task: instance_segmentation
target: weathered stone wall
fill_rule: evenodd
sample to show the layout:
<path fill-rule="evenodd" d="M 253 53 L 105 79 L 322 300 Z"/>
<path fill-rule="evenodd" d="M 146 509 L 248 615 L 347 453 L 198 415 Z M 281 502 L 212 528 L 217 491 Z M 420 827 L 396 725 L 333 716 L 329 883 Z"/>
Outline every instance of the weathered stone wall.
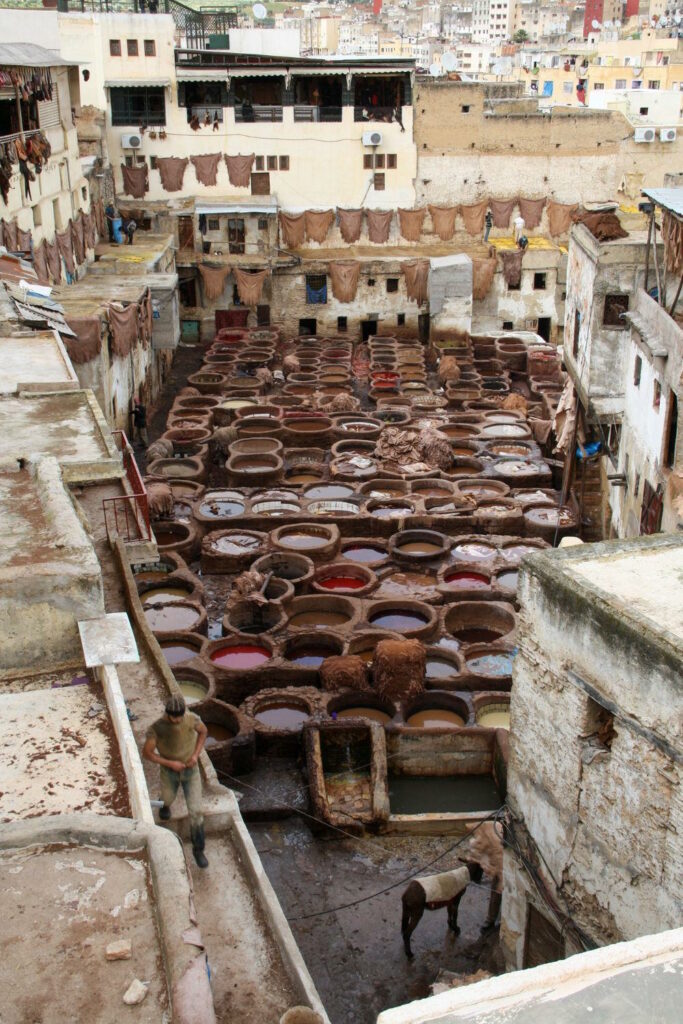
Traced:
<path fill-rule="evenodd" d="M 650 622 L 634 611 L 628 616 L 616 614 L 612 605 L 601 602 L 560 567 L 578 554 L 576 548 L 531 559 L 520 578 L 519 652 L 515 660 L 511 708 L 511 750 L 508 781 L 508 802 L 542 856 L 542 874 L 553 900 L 599 945 L 676 926 L 681 916 L 680 879 L 683 868 L 683 849 L 678 839 L 683 828 L 681 749 L 680 684 L 683 659 L 679 649 L 652 631 Z M 502 939 L 508 964 L 522 966 L 527 897 L 532 888 L 513 854 L 507 853 Z M 591 693 L 602 707 L 614 708 L 614 736 L 610 749 L 599 749 L 587 737 L 596 730 Z M 620 551 L 620 545 L 599 545 L 595 552 Z M 650 543 L 664 548 L 676 542 L 655 539 Z M 547 918 L 554 916 L 540 903 L 539 908 Z"/>

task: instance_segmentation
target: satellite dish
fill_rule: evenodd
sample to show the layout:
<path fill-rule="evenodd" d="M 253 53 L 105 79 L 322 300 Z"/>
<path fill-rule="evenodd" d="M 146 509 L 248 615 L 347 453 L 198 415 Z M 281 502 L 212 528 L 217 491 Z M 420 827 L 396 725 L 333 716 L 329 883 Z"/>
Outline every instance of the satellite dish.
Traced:
<path fill-rule="evenodd" d="M 430 76 L 435 77 L 440 77 L 441 73 L 440 67 L 434 62 L 429 68 L 429 72 Z"/>
<path fill-rule="evenodd" d="M 457 64 L 457 60 L 455 56 L 452 52 L 447 52 L 443 54 L 442 61 L 442 65 L 445 70 L 450 71 L 455 69 Z"/>
<path fill-rule="evenodd" d="M 619 28 L 623 25 L 622 24 L 621 20 L 617 19 L 614 23 L 615 28 Z"/>
<path fill-rule="evenodd" d="M 267 10 L 263 3 L 255 3 L 252 8 L 252 14 L 256 19 L 261 20 L 267 17 Z"/>
<path fill-rule="evenodd" d="M 492 73 L 497 76 L 503 76 L 506 72 L 506 66 L 501 63 L 494 63 L 491 68 Z"/>
<path fill-rule="evenodd" d="M 600 28 L 601 28 L 601 24 L 598 20 L 594 19 L 592 21 L 592 28 L 596 30 Z"/>
<path fill-rule="evenodd" d="M 604 27 L 608 29 L 610 29 L 613 27 L 613 23 L 610 19 L 604 23 Z"/>

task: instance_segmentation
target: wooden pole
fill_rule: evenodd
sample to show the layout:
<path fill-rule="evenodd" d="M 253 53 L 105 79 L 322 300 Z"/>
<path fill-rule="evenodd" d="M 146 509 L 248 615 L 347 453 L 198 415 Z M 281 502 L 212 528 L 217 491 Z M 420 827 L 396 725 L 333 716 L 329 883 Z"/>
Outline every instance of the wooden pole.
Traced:
<path fill-rule="evenodd" d="M 683 272 L 681 276 L 676 294 L 671 305 L 669 309 L 669 315 L 673 316 L 674 311 L 680 296 L 683 285 Z"/>
<path fill-rule="evenodd" d="M 566 454 L 561 494 L 560 504 L 565 505 L 569 494 L 577 435 L 580 404 L 577 390 L 575 406 L 575 420 L 570 445 Z"/>
<path fill-rule="evenodd" d="M 648 233 L 646 249 L 645 280 L 644 278 L 644 290 L 648 292 L 649 274 L 649 268 L 650 250 L 652 231 L 652 227 L 654 216 L 654 205 L 653 210 L 650 216 L 648 229 Z"/>
<path fill-rule="evenodd" d="M 653 223 L 654 227 L 653 240 L 653 258 L 655 269 L 658 294 L 658 303 L 661 305 L 664 301 L 662 291 L 657 252 L 656 218 L 653 210 Z"/>

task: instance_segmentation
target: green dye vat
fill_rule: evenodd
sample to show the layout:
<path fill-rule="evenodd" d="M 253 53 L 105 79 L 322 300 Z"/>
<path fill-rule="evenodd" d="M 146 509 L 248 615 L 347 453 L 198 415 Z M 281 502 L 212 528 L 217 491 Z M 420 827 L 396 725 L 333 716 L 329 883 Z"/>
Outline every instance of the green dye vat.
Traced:
<path fill-rule="evenodd" d="M 437 777 L 433 776 L 389 776 L 389 797 L 391 813 L 408 815 L 446 813 L 490 812 L 499 808 L 503 801 L 492 776 L 488 775 L 477 775 Z"/>

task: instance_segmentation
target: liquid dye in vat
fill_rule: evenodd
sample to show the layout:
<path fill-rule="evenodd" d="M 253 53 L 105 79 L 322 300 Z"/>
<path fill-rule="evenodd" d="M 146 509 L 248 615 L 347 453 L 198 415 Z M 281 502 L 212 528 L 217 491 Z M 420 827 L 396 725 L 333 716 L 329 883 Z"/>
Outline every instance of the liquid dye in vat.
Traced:
<path fill-rule="evenodd" d="M 226 646 L 217 649 L 211 653 L 210 658 L 213 663 L 228 669 L 248 669 L 256 667 L 268 661 L 271 657 L 270 651 L 266 648 L 258 645 L 248 644 Z"/>
<path fill-rule="evenodd" d="M 502 634 L 499 630 L 483 627 L 469 627 L 465 628 L 453 630 L 453 635 L 463 644 L 486 643 L 490 643 L 499 639 Z"/>
<path fill-rule="evenodd" d="M 187 589 L 178 587 L 162 587 L 150 590 L 141 595 L 141 600 L 144 606 L 154 604 L 167 604 L 167 603 L 188 598 L 189 592 Z"/>
<path fill-rule="evenodd" d="M 194 657 L 198 654 L 198 648 L 190 645 L 178 643 L 161 644 L 161 650 L 168 664 L 173 665 L 190 659 Z"/>
<path fill-rule="evenodd" d="M 495 454 L 503 456 L 526 456 L 530 454 L 530 450 L 528 446 L 520 444 L 507 443 L 503 443 L 492 446 L 491 451 Z"/>
<path fill-rule="evenodd" d="M 490 545 L 477 542 L 467 542 L 457 545 L 453 548 L 453 554 L 458 557 L 476 560 L 483 560 L 493 558 L 496 553 L 496 549 Z"/>
<path fill-rule="evenodd" d="M 425 593 L 432 590 L 437 586 L 436 576 L 431 574 L 414 572 L 395 572 L 383 578 L 377 592 L 394 597 L 400 596 L 405 599 L 411 595 L 419 595 L 421 600 Z"/>
<path fill-rule="evenodd" d="M 447 709 L 439 708 L 424 709 L 413 714 L 407 719 L 406 723 L 409 727 L 432 729 L 447 727 L 462 727 L 465 723 L 461 715 Z"/>
<path fill-rule="evenodd" d="M 414 630 L 427 624 L 428 619 L 423 616 L 413 612 L 388 611 L 378 613 L 377 615 L 371 616 L 370 621 L 374 626 L 398 632 L 405 632 Z"/>
<path fill-rule="evenodd" d="M 305 497 L 310 500 L 339 500 L 351 496 L 354 492 L 353 488 L 339 484 L 321 484 L 306 489 L 305 493 Z"/>
<path fill-rule="evenodd" d="M 200 612 L 194 607 L 175 604 L 163 604 L 158 606 L 145 606 L 144 612 L 147 623 L 153 632 L 167 632 L 191 629 L 200 620 Z"/>
<path fill-rule="evenodd" d="M 412 506 L 406 505 L 398 506 L 382 506 L 369 510 L 371 515 L 378 518 L 389 519 L 398 518 L 412 514 L 413 510 Z"/>
<path fill-rule="evenodd" d="M 433 657 L 428 656 L 426 660 L 425 675 L 427 680 L 441 680 L 446 679 L 458 674 L 459 670 L 457 665 L 443 658 Z"/>
<path fill-rule="evenodd" d="M 501 652 L 487 655 L 480 655 L 467 660 L 467 666 L 473 673 L 494 677 L 504 677 L 512 674 L 513 653 Z"/>
<path fill-rule="evenodd" d="M 474 572 L 464 571 L 459 571 L 445 575 L 445 582 L 450 586 L 454 588 L 467 589 L 484 589 L 489 587 L 490 583 L 489 578 L 485 575 Z"/>
<path fill-rule="evenodd" d="M 207 693 L 207 689 L 199 683 L 193 680 L 179 678 L 178 684 L 187 704 L 194 704 L 204 699 Z"/>
<path fill-rule="evenodd" d="M 491 775 L 427 776 L 390 776 L 388 781 L 390 808 L 392 814 L 407 814 L 484 812 L 498 809 L 503 801 Z"/>
<path fill-rule="evenodd" d="M 208 722 L 206 725 L 208 732 L 205 742 L 205 748 L 208 749 L 218 744 L 230 739 L 235 735 L 234 730 L 221 724 Z"/>
<path fill-rule="evenodd" d="M 519 573 L 516 571 L 501 572 L 497 577 L 498 584 L 506 589 L 517 591 Z"/>
<path fill-rule="evenodd" d="M 380 489 L 374 489 L 369 492 L 368 497 L 371 498 L 387 499 L 401 497 L 403 492 L 400 488 L 383 487 Z"/>
<path fill-rule="evenodd" d="M 317 582 L 323 589 L 332 591 L 341 590 L 355 590 L 360 589 L 366 585 L 366 581 L 358 577 L 348 576 L 333 576 L 320 579 Z"/>
<path fill-rule="evenodd" d="M 459 489 L 461 494 L 467 494 L 476 497 L 495 497 L 499 495 L 499 491 L 498 488 L 484 484 L 467 484 L 465 483 L 460 485 Z"/>
<path fill-rule="evenodd" d="M 335 653 L 327 647 L 309 647 L 300 649 L 286 658 L 290 663 L 302 667 L 314 669 L 319 668 L 323 661 L 328 657 Z"/>
<path fill-rule="evenodd" d="M 441 554 L 443 550 L 442 546 L 434 542 L 420 541 L 414 541 L 399 545 L 398 549 L 401 553 L 427 556 L 431 555 L 435 556 Z"/>
<path fill-rule="evenodd" d="M 161 582 L 168 578 L 170 570 L 155 570 L 153 571 L 146 571 L 135 573 L 135 581 L 138 583 L 157 582 Z"/>
<path fill-rule="evenodd" d="M 510 712 L 502 710 L 487 710 L 485 709 L 477 714 L 477 724 L 483 727 L 490 728 L 501 728 L 509 730 L 510 726 Z"/>
<path fill-rule="evenodd" d="M 329 543 L 330 539 L 327 535 L 299 532 L 294 533 L 288 533 L 281 536 L 278 542 L 280 546 L 290 549 L 301 550 L 313 550 L 321 548 L 325 546 Z"/>
<path fill-rule="evenodd" d="M 246 534 L 231 534 L 226 536 L 220 537 L 213 541 L 212 545 L 213 549 L 224 554 L 238 555 L 243 554 L 248 551 L 257 549 L 260 543 L 260 539 Z"/>
<path fill-rule="evenodd" d="M 309 473 L 294 473 L 286 477 L 287 483 L 294 485 L 301 486 L 299 485 L 313 484 L 320 480 L 320 475 Z"/>
<path fill-rule="evenodd" d="M 240 515 L 244 512 L 245 507 L 243 503 L 233 499 L 222 498 L 218 498 L 201 503 L 199 511 L 202 515 L 214 517 L 230 517 Z"/>
<path fill-rule="evenodd" d="M 178 533 L 168 530 L 154 529 L 154 536 L 158 547 L 163 547 L 171 545 L 181 541 L 185 539 L 183 534 L 179 532 Z"/>
<path fill-rule="evenodd" d="M 255 716 L 256 720 L 265 725 L 273 728 L 285 730 L 296 730 L 310 717 L 307 711 L 303 710 L 300 705 L 279 702 L 268 705 L 257 712 Z"/>
<path fill-rule="evenodd" d="M 317 628 L 340 625 L 348 621 L 349 617 L 346 613 L 333 611 L 316 610 L 297 613 L 289 619 L 289 625 L 294 627 L 303 626 L 310 626 Z"/>
<path fill-rule="evenodd" d="M 380 709 L 369 707 L 362 707 L 350 707 L 336 712 L 336 718 L 346 718 L 359 717 L 368 719 L 376 722 L 382 725 L 388 724 L 392 719 L 390 715 Z"/>
<path fill-rule="evenodd" d="M 415 495 L 419 497 L 442 497 L 446 498 L 451 496 L 452 492 L 448 489 L 434 486 L 432 487 L 427 487 L 414 491 Z"/>

